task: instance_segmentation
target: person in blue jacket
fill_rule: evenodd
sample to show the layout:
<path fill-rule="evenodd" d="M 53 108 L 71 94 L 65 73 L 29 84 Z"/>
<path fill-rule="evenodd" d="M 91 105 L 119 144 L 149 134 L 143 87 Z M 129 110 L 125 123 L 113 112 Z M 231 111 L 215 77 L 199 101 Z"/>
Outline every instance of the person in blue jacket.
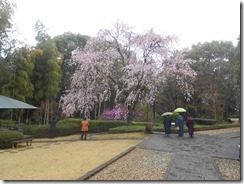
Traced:
<path fill-rule="evenodd" d="M 178 136 L 183 136 L 184 132 L 184 128 L 183 130 L 184 126 L 184 119 L 182 115 L 180 114 L 177 119 L 176 122 L 176 123 L 179 128 L 178 132 Z"/>

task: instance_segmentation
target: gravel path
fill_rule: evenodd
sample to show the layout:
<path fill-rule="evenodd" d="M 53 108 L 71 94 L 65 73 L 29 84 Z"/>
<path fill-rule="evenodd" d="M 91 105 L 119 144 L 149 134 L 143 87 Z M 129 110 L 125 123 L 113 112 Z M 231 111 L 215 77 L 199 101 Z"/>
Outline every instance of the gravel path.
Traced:
<path fill-rule="evenodd" d="M 140 149 L 136 147 L 135 149 L 120 159 L 119 159 L 107 167 L 97 174 L 88 179 L 91 180 L 162 180 L 163 178 L 170 161 L 171 161 L 172 157 L 173 154 L 171 153 L 159 151 Z"/>
<path fill-rule="evenodd" d="M 132 151 L 126 155 L 111 164 L 102 170 L 98 173 L 88 179 L 89 180 L 164 180 L 165 174 L 173 155 L 173 153 L 151 150 L 146 150 L 137 148 Z M 235 160 L 223 158 L 213 158 L 222 175 L 224 180 L 240 180 L 240 160 Z M 230 132 L 235 132 L 241 129 L 237 127 L 238 128 L 233 128 L 225 129 L 196 132 L 196 134 L 206 134 L 213 135 Z"/>
<path fill-rule="evenodd" d="M 240 162 L 239 160 L 235 160 L 222 158 L 214 158 L 216 165 L 218 166 L 224 180 L 240 180 Z"/>

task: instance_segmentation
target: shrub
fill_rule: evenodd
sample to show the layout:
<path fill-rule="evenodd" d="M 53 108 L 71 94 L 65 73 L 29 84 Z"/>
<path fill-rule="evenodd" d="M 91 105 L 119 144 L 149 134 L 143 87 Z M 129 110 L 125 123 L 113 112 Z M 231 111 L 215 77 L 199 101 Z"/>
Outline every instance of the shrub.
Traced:
<path fill-rule="evenodd" d="M 70 123 L 70 122 L 66 124 L 62 123 L 58 124 L 57 122 L 56 128 L 54 131 L 54 133 L 55 137 L 59 136 L 63 136 L 75 134 L 80 132 L 80 125 L 76 123 Z M 24 134 L 32 135 L 33 137 L 40 138 L 49 137 L 49 125 L 27 125 L 24 130 Z"/>
<path fill-rule="evenodd" d="M 116 128 L 110 128 L 108 132 L 111 133 L 120 133 L 137 132 L 144 132 L 146 131 L 146 127 L 148 122 L 134 122 L 133 121 L 132 126 L 127 126 L 127 125 L 115 127 Z M 152 130 L 155 131 L 163 131 L 164 129 L 163 130 L 163 125 L 161 124 L 154 124 L 156 123 L 152 124 Z"/>
<path fill-rule="evenodd" d="M 112 128 L 120 126 L 126 125 L 126 121 L 122 121 L 106 120 L 90 120 L 89 123 L 90 124 L 89 128 L 89 132 L 97 133 L 98 132 L 108 132 L 110 128 Z"/>
<path fill-rule="evenodd" d="M 57 122 L 55 132 L 55 137 L 58 136 L 64 136 L 69 135 L 76 134 L 81 132 L 81 119 L 70 118 L 66 118 L 68 119 L 61 120 Z M 109 128 L 118 127 L 116 126 L 126 125 L 126 121 L 102 120 L 89 120 L 89 132 L 93 133 L 102 132 L 108 132 Z M 26 125 L 24 130 L 24 134 L 33 135 L 31 136 L 41 138 L 45 137 L 49 137 L 49 125 Z"/>
<path fill-rule="evenodd" d="M 195 127 L 197 131 L 210 130 L 216 129 L 220 129 L 234 127 L 240 127 L 240 123 L 237 122 L 230 124 L 227 122 L 225 122 L 221 124 L 207 125 L 196 125 Z"/>
<path fill-rule="evenodd" d="M 115 120 L 89 120 L 89 132 L 97 133 L 98 132 L 106 132 L 111 128 L 123 125 L 126 125 L 126 121 L 120 120 L 121 121 Z M 72 125 L 74 129 L 74 133 L 79 133 L 81 128 L 81 123 L 82 119 L 80 119 L 68 118 L 58 122 L 57 125 L 58 129 L 61 125 L 70 126 L 72 124 L 74 125 Z"/>
<path fill-rule="evenodd" d="M 48 137 L 49 135 L 49 125 L 26 125 L 24 129 L 24 134 L 28 135 L 32 135 L 34 137 L 40 137 L 38 138 Z"/>
<path fill-rule="evenodd" d="M 132 125 L 135 126 L 147 126 L 145 125 L 149 122 L 134 122 L 133 120 Z"/>
<path fill-rule="evenodd" d="M 197 118 L 193 118 L 193 119 L 197 124 L 206 125 L 212 125 L 217 123 L 217 120 L 213 119 L 207 119 Z"/>
<path fill-rule="evenodd" d="M 126 126 L 121 126 L 113 128 L 110 128 L 108 132 L 111 133 L 121 133 L 136 132 L 144 132 L 145 130 L 145 126 L 128 126 L 124 125 Z"/>
<path fill-rule="evenodd" d="M 5 128 L 13 129 L 17 128 L 16 125 L 17 127 L 17 122 L 16 121 L 6 120 L 0 119 L 0 127 L 7 127 Z"/>
<path fill-rule="evenodd" d="M 126 112 L 127 114 L 126 106 L 122 105 L 120 105 L 111 109 L 106 109 L 103 113 L 101 117 L 101 119 L 106 120 L 125 120 L 126 118 Z M 142 118 L 143 116 L 143 111 L 141 110 L 136 110 L 135 109 L 133 118 L 136 120 L 138 120 Z"/>
<path fill-rule="evenodd" d="M 80 123 L 74 122 L 70 122 L 67 124 L 58 124 L 55 132 L 55 136 L 64 136 L 69 135 L 76 134 L 81 132 L 81 128 Z"/>
<path fill-rule="evenodd" d="M 16 131 L 8 130 L 6 131 L 0 131 L 0 148 L 9 148 L 13 145 L 10 143 L 15 140 L 23 139 L 24 137 L 23 133 Z"/>

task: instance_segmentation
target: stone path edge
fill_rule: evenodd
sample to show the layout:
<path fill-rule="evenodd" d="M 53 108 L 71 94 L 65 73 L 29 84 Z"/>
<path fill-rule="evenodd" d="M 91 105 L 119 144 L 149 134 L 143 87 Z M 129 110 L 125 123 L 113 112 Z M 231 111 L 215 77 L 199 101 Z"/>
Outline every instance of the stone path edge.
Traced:
<path fill-rule="evenodd" d="M 217 174 L 222 182 L 223 180 L 224 182 L 224 179 L 221 173 L 219 168 L 214 160 L 214 158 L 217 158 L 215 156 L 211 156 L 210 158 L 212 161 L 214 168 L 215 166 L 215 172 L 216 170 Z M 221 158 L 223 157 L 218 157 Z"/>
<path fill-rule="evenodd" d="M 113 158 L 102 164 L 94 169 L 93 169 L 79 178 L 75 180 L 86 180 L 92 176 L 99 172 L 106 167 L 122 157 L 127 154 L 133 150 L 138 146 L 136 145 L 137 146 L 133 146 L 121 153 Z"/>

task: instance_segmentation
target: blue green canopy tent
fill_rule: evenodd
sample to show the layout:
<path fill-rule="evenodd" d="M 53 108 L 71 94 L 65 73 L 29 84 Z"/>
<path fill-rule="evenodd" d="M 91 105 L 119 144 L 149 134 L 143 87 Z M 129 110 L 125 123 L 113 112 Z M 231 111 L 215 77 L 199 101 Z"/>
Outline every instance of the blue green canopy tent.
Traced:
<path fill-rule="evenodd" d="M 0 95 L 0 109 L 36 109 L 37 107 L 31 105 L 21 101 L 15 99 Z"/>
<path fill-rule="evenodd" d="M 37 107 L 31 105 L 21 101 L 11 98 L 1 95 L 0 96 L 0 109 L 37 109 Z M 18 123 L 18 131 L 20 131 L 20 120 L 21 114 L 19 114 Z"/>

